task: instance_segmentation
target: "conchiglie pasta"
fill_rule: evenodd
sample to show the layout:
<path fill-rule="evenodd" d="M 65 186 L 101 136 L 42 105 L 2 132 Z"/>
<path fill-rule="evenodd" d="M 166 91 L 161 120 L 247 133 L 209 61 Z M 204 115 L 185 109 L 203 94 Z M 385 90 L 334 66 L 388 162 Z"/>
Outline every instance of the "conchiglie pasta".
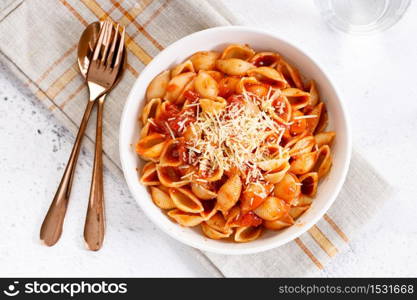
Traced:
<path fill-rule="evenodd" d="M 242 187 L 242 183 L 239 175 L 235 174 L 228 179 L 221 187 L 218 192 L 217 197 L 218 204 L 219 210 L 225 214 L 227 214 L 227 211 L 234 206 L 239 199 L 241 193 Z"/>
<path fill-rule="evenodd" d="M 286 61 L 283 59 L 281 59 L 278 64 L 277 66 L 277 70 L 285 77 L 286 81 L 290 82 L 290 86 L 293 87 L 303 90 L 304 88 L 303 82 L 299 74 L 298 70 Z"/>
<path fill-rule="evenodd" d="M 215 68 L 216 62 L 220 55 L 220 53 L 213 51 L 202 51 L 196 53 L 190 57 L 191 62 L 192 62 L 194 67 L 197 72 L 201 70 L 212 70 Z"/>
<path fill-rule="evenodd" d="M 272 68 L 276 67 L 279 61 L 280 61 L 280 57 L 277 53 L 271 52 L 260 52 L 256 54 L 249 61 L 257 67 L 272 67 Z"/>
<path fill-rule="evenodd" d="M 233 230 L 229 228 L 229 230 L 225 232 L 222 232 L 215 229 L 209 226 L 207 223 L 203 222 L 201 225 L 202 232 L 208 237 L 215 240 L 219 240 L 221 239 L 228 238 L 233 232 Z"/>
<path fill-rule="evenodd" d="M 179 97 L 184 89 L 187 85 L 196 75 L 194 72 L 185 72 L 187 73 L 182 73 L 172 78 L 169 82 L 167 86 L 166 91 L 164 98 L 164 99 L 169 101 L 172 102 L 176 102 L 176 101 Z"/>
<path fill-rule="evenodd" d="M 289 211 L 289 215 L 295 220 L 299 218 L 309 207 L 309 205 L 305 206 L 303 206 L 291 207 Z"/>
<path fill-rule="evenodd" d="M 298 178 L 294 175 L 290 173 L 286 173 L 284 177 L 279 183 L 275 185 L 274 190 L 274 196 L 284 200 L 288 203 L 290 203 L 297 197 L 298 197 L 301 191 L 300 184 Z"/>
<path fill-rule="evenodd" d="M 310 95 L 309 93 L 299 89 L 295 88 L 288 88 L 282 91 L 283 95 L 287 97 L 288 98 L 291 105 L 292 105 L 293 109 L 300 109 L 306 107 L 310 102 Z"/>
<path fill-rule="evenodd" d="M 189 177 L 185 176 L 185 178 L 177 167 L 169 166 L 164 166 L 158 165 L 157 167 L 157 171 L 159 180 L 164 186 L 171 187 L 180 187 L 185 185 L 189 183 Z"/>
<path fill-rule="evenodd" d="M 201 182 L 192 182 L 191 185 L 191 189 L 192 191 L 199 199 L 206 200 L 212 199 L 217 197 L 217 193 L 213 191 L 207 183 Z"/>
<path fill-rule="evenodd" d="M 147 161 L 139 175 L 139 182 L 146 186 L 155 205 L 165 212 L 171 220 L 185 227 L 201 226 L 197 231 L 208 238 L 225 242 L 250 242 L 260 237 L 264 229 L 283 230 L 294 225 L 295 221 L 314 204 L 314 198 L 320 191 L 319 181 L 331 171 L 332 155 L 330 147 L 335 139 L 336 132 L 326 130 L 329 120 L 325 102 L 320 102 L 319 87 L 313 79 L 304 79 L 296 68 L 278 53 L 270 51 L 257 52 L 250 46 L 243 43 L 227 45 L 218 51 L 199 51 L 156 76 L 150 83 L 146 91 L 146 101 L 138 121 L 142 124 L 135 149 L 139 157 Z"/>
<path fill-rule="evenodd" d="M 254 68 L 254 66 L 250 63 L 244 60 L 235 58 L 228 58 L 230 59 L 225 59 L 217 60 L 216 65 L 217 69 L 221 70 L 220 71 L 229 75 L 236 76 L 242 76 L 246 75 L 247 71 Z"/>
<path fill-rule="evenodd" d="M 287 83 L 280 73 L 278 72 L 274 69 L 270 67 L 257 67 L 259 68 L 254 68 L 247 71 L 248 75 L 254 77 L 261 82 L 268 84 L 272 87 L 281 89 L 285 87 Z"/>
<path fill-rule="evenodd" d="M 317 152 L 308 152 L 310 153 L 305 153 L 294 157 L 290 165 L 290 172 L 297 175 L 301 175 L 306 173 L 313 169 L 314 166 L 316 161 L 317 156 Z"/>
<path fill-rule="evenodd" d="M 195 70 L 193 64 L 191 60 L 188 60 L 178 65 L 174 68 L 173 68 L 171 72 L 171 76 L 174 77 L 182 73 L 191 72 L 195 72 Z"/>
<path fill-rule="evenodd" d="M 146 96 L 147 100 L 150 100 L 156 98 L 161 98 L 165 95 L 168 84 L 170 80 L 170 71 L 168 70 L 163 72 L 154 78 L 149 85 L 146 91 Z"/>
<path fill-rule="evenodd" d="M 264 223 L 265 228 L 273 230 L 281 230 L 290 226 L 294 224 L 294 220 L 288 213 L 279 219 L 271 221 L 264 221 L 263 225 Z"/>
<path fill-rule="evenodd" d="M 173 219 L 179 224 L 186 227 L 193 227 L 198 225 L 204 221 L 202 217 L 199 215 L 185 212 L 178 209 L 173 209 L 168 212 L 167 215 Z"/>
<path fill-rule="evenodd" d="M 158 185 L 160 184 L 157 172 L 157 168 L 155 163 L 151 162 L 148 162 L 143 168 L 141 178 L 140 176 L 140 181 L 143 185 L 147 186 Z"/>
<path fill-rule="evenodd" d="M 182 211 L 190 213 L 200 213 L 204 211 L 203 205 L 202 204 L 198 198 L 189 190 L 184 188 L 170 188 L 169 190 L 169 194 L 172 200 L 176 207 Z"/>
<path fill-rule="evenodd" d="M 265 201 L 257 208 L 254 211 L 258 216 L 265 220 L 271 221 L 274 220 L 281 218 L 285 214 L 287 213 L 290 207 L 285 201 L 276 197 L 267 197 Z"/>
<path fill-rule="evenodd" d="M 154 160 L 158 159 L 167 141 L 165 135 L 156 133 L 146 136 L 140 140 L 139 141 L 136 146 L 136 152 L 145 160 Z"/>
<path fill-rule="evenodd" d="M 312 172 L 305 174 L 299 178 L 300 183 L 302 184 L 301 186 L 301 190 L 302 194 L 310 197 L 314 197 L 316 195 L 318 183 L 318 173 L 316 172 Z"/>
<path fill-rule="evenodd" d="M 320 147 L 324 145 L 331 145 L 336 135 L 336 133 L 332 131 L 328 131 L 330 132 L 323 132 L 319 133 L 314 136 L 318 147 Z"/>
<path fill-rule="evenodd" d="M 319 179 L 320 179 L 326 175 L 329 171 L 331 167 L 332 163 L 332 159 L 330 149 L 328 145 L 324 145 L 319 149 L 316 163 L 313 170 L 317 171 Z"/>
<path fill-rule="evenodd" d="M 208 113 L 219 112 L 225 108 L 227 104 L 226 100 L 224 98 L 220 97 L 216 97 L 215 99 L 204 99 L 204 98 L 199 100 L 200 106 L 203 112 Z"/>
<path fill-rule="evenodd" d="M 172 200 L 167 192 L 167 190 L 163 190 L 163 186 L 151 186 L 150 188 L 152 200 L 159 208 L 164 209 L 171 209 L 176 208 L 176 206 Z"/>
<path fill-rule="evenodd" d="M 194 83 L 195 89 L 200 96 L 204 98 L 213 98 L 217 97 L 219 91 L 218 87 L 218 83 L 206 72 L 204 71 L 200 71 L 197 76 Z"/>
<path fill-rule="evenodd" d="M 237 228 L 234 237 L 234 241 L 237 242 L 241 243 L 248 242 L 255 240 L 262 234 L 262 228 L 261 226 L 257 227 L 253 227 L 252 226 L 248 227 L 243 227 Z"/>
<path fill-rule="evenodd" d="M 143 109 L 142 118 L 141 117 L 142 124 L 146 124 L 148 119 L 150 118 L 154 118 L 156 115 L 156 113 L 161 104 L 161 99 L 159 98 L 156 98 L 152 99 L 147 103 Z"/>
<path fill-rule="evenodd" d="M 249 60 L 255 54 L 254 50 L 245 45 L 235 44 L 233 44 L 226 47 L 221 56 L 221 59 L 226 59 L 235 58 L 245 60 Z"/>

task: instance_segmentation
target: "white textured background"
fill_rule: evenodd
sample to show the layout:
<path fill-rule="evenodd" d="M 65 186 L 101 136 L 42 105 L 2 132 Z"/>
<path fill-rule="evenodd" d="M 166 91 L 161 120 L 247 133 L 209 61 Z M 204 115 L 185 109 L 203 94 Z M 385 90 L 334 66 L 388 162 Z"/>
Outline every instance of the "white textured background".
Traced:
<path fill-rule="evenodd" d="M 314 56 L 335 80 L 350 111 L 355 147 L 396 189 L 394 196 L 351 243 L 348 251 L 337 256 L 318 276 L 417 276 L 417 90 L 416 86 L 417 42 L 415 35 L 417 31 L 417 6 L 414 2 L 402 20 L 389 30 L 376 35 L 361 37 L 334 32 L 325 25 L 311 1 L 299 0 L 271 1 L 227 0 L 222 3 L 248 23 L 274 32 L 298 45 Z M 208 276 L 190 254 L 188 249 L 159 231 L 146 219 L 140 218 L 139 209 L 130 196 L 121 174 L 113 176 L 106 172 L 105 183 L 107 218 L 107 233 L 104 248 L 96 253 L 86 251 L 83 245 L 82 234 L 91 177 L 92 157 L 90 153 L 81 153 L 62 238 L 55 247 L 49 248 L 40 245 L 38 238 L 39 227 L 59 182 L 74 139 L 34 97 L 0 63 L 0 276 Z"/>

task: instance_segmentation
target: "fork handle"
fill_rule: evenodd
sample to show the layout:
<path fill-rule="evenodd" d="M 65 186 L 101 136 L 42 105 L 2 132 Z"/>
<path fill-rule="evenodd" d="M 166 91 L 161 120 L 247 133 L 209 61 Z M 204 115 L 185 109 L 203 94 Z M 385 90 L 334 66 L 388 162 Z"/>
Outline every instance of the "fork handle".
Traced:
<path fill-rule="evenodd" d="M 81 143 L 94 105 L 94 101 L 88 101 L 80 126 L 79 130 L 62 178 L 53 200 L 42 224 L 40 232 L 40 238 L 46 246 L 53 246 L 59 239 L 62 233 L 63 224 L 67 208 L 77 161 L 81 147 Z"/>
<path fill-rule="evenodd" d="M 90 191 L 89 201 L 85 223 L 84 230 L 84 238 L 87 248 L 94 251 L 99 250 L 102 246 L 104 238 L 105 225 L 104 206 L 103 177 L 102 145 L 102 125 L 104 101 L 105 95 L 104 95 L 98 99 L 96 132 L 95 153 L 91 186 Z"/>

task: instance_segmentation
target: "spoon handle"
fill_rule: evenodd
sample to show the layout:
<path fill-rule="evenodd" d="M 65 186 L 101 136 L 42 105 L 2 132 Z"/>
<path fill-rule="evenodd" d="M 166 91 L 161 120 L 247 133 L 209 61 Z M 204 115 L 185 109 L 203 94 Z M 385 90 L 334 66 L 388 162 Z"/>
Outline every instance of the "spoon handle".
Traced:
<path fill-rule="evenodd" d="M 40 238 L 46 246 L 53 246 L 59 239 L 62 233 L 63 224 L 68 204 L 71 189 L 76 165 L 81 147 L 81 143 L 94 105 L 94 101 L 88 101 L 80 126 L 75 142 L 68 161 L 60 183 L 53 200 L 42 224 L 40 232 Z"/>
<path fill-rule="evenodd" d="M 85 223 L 84 230 L 84 239 L 86 243 L 86 247 L 91 250 L 95 251 L 99 250 L 102 246 L 104 238 L 105 225 L 104 206 L 103 177 L 102 145 L 102 125 L 104 101 L 105 95 L 104 95 L 98 100 L 97 116 L 96 133 L 95 152 L 92 179 L 90 191 L 89 201 Z"/>

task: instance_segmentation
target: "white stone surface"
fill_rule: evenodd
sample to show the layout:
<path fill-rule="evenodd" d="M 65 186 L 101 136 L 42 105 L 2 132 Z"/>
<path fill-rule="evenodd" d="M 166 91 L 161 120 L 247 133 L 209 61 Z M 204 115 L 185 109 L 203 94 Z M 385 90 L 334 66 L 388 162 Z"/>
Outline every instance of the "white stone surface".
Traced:
<path fill-rule="evenodd" d="M 362 37 L 347 35 L 330 30 L 323 22 L 311 1 L 299 0 L 272 1 L 226 0 L 222 3 L 244 18 L 247 24 L 273 31 L 299 45 L 318 60 L 335 80 L 350 110 L 355 146 L 397 191 L 394 195 L 351 243 L 348 250 L 334 258 L 320 276 L 417 276 L 417 188 L 416 181 L 417 159 L 417 90 L 416 86 L 417 44 L 415 37 L 417 30 L 417 6 L 414 1 L 402 20 L 389 30 L 379 34 Z M 187 248 L 156 229 L 141 213 L 131 197 L 122 177 L 105 174 L 105 187 L 108 223 L 105 247 L 100 252 L 90 252 L 84 249 L 82 235 L 90 182 L 92 154 L 81 153 L 62 238 L 56 246 L 49 248 L 40 245 L 38 238 L 39 227 L 55 191 L 75 137 L 60 126 L 58 122 L 4 67 L 0 65 L 0 276 L 208 276 Z"/>

